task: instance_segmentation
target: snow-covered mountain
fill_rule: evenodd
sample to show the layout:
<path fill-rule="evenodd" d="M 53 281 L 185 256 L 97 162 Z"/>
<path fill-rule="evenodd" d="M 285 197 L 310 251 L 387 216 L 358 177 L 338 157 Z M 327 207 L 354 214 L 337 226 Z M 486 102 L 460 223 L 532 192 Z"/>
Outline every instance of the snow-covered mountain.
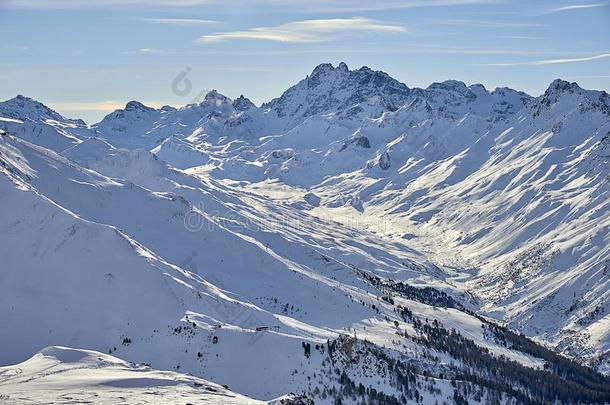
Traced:
<path fill-rule="evenodd" d="M 0 367 L 0 400 L 15 405 L 37 403 L 70 404 L 79 403 L 91 403 L 109 405 L 126 402 L 142 404 L 157 403 L 161 399 L 166 403 L 196 403 L 201 401 L 214 405 L 257 405 L 278 403 L 257 401 L 231 392 L 223 387 L 200 378 L 169 371 L 157 371 L 144 364 L 135 364 L 124 361 L 110 355 L 88 350 L 80 350 L 55 346 L 44 348 L 29 359 L 17 365 L 6 367 Z"/>
<path fill-rule="evenodd" d="M 308 77 L 286 91 L 281 97 L 277 98 L 262 106 L 264 109 L 269 108 L 281 119 L 285 120 L 287 125 L 294 125 L 310 117 L 320 114 L 337 113 L 347 117 L 354 118 L 363 113 L 376 115 L 386 111 L 395 111 L 409 99 L 410 91 L 407 86 L 392 78 L 384 72 L 374 71 L 367 67 L 363 67 L 358 70 L 351 71 L 344 62 L 335 68 L 330 64 L 322 64 L 316 67 Z"/>
<path fill-rule="evenodd" d="M 91 126 L 66 118 L 32 100 L 20 96 L 0 104 L 0 123 L 7 133 L 0 136 L 0 229 L 4 269 L 0 274 L 0 305 L 4 309 L 0 343 L 12 349 L 0 357 L 0 365 L 23 361 L 46 346 L 59 345 L 96 350 L 131 361 L 203 377 L 258 400 L 269 401 L 291 392 L 307 395 L 318 403 L 371 401 L 485 403 L 502 397 L 532 403 L 558 398 L 566 402 L 610 400 L 609 380 L 510 330 L 521 332 L 552 349 L 603 372 L 609 371 L 610 329 L 610 95 L 557 79 L 540 98 L 504 87 L 489 91 L 481 85 L 449 81 L 412 89 L 381 72 L 323 64 L 277 99 L 258 107 L 243 96 L 233 100 L 213 90 L 201 103 L 155 109 L 133 101 Z M 497 370 L 507 376 L 500 383 Z"/>
<path fill-rule="evenodd" d="M 37 144 L 56 151 L 60 151 L 80 142 L 80 138 L 92 136 L 90 130 L 82 120 L 67 119 L 41 103 L 30 98 L 19 95 L 14 98 L 0 103 L 0 130 L 8 131 Z"/>
<path fill-rule="evenodd" d="M 162 114 L 176 110 L 171 107 L 164 107 L 159 110 L 146 106 L 136 101 L 131 101 L 126 104 L 124 109 L 117 110 L 106 116 L 101 122 L 97 123 L 94 127 L 105 134 L 112 136 L 124 136 L 127 130 L 133 136 L 136 129 L 143 134 L 151 130 L 154 123 L 161 118 Z"/>

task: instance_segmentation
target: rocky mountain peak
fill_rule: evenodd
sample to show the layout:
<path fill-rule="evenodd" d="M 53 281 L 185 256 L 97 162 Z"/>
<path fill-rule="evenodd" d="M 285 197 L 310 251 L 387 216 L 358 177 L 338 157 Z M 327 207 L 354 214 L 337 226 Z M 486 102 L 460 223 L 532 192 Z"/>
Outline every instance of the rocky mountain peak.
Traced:
<path fill-rule="evenodd" d="M 250 100 L 242 95 L 241 94 L 238 98 L 233 101 L 233 105 L 234 109 L 241 112 L 241 111 L 245 111 L 253 107 L 255 107 L 254 103 Z"/>
<path fill-rule="evenodd" d="M 461 81 L 455 80 L 447 80 L 442 82 L 435 82 L 428 86 L 428 89 L 437 89 L 451 91 L 466 92 L 469 90 L 465 83 Z"/>
<path fill-rule="evenodd" d="M 230 101 L 229 98 L 215 90 L 211 90 L 205 95 L 203 103 L 225 103 Z"/>
<path fill-rule="evenodd" d="M 301 119 L 324 112 L 330 112 L 345 111 L 359 104 L 368 104 L 373 106 L 374 114 L 378 114 L 384 111 L 395 111 L 407 101 L 410 91 L 407 86 L 394 79 L 384 72 L 374 71 L 367 67 L 363 67 L 357 70 L 349 70 L 348 66 L 342 62 L 336 67 L 329 63 L 321 64 L 315 67 L 311 74 L 294 86 L 290 88 L 280 97 L 263 106 L 275 110 L 279 117 L 291 117 L 297 119 Z"/>
<path fill-rule="evenodd" d="M 21 95 L 17 95 L 16 97 L 0 103 L 0 114 L 5 117 L 24 120 L 28 120 L 50 119 L 60 121 L 66 120 L 63 116 L 40 102 L 28 97 Z"/>
<path fill-rule="evenodd" d="M 567 81 L 560 79 L 555 79 L 549 86 L 543 95 L 543 99 L 546 101 L 555 102 L 564 94 L 571 94 L 580 92 L 582 90 L 575 82 L 571 83 Z"/>
<path fill-rule="evenodd" d="M 129 101 L 126 105 L 124 110 L 127 111 L 147 111 L 154 110 L 154 108 L 146 106 L 143 104 L 137 101 Z"/>
<path fill-rule="evenodd" d="M 576 82 L 570 82 L 560 79 L 555 79 L 549 86 L 543 95 L 539 97 L 535 105 L 536 115 L 540 114 L 544 109 L 548 109 L 555 105 L 569 108 L 577 106 L 581 111 L 590 110 L 597 110 L 610 115 L 610 96 L 605 91 L 587 90 L 582 89 Z"/>
<path fill-rule="evenodd" d="M 558 78 L 553 81 L 549 86 L 546 91 L 547 93 L 560 92 L 573 92 L 577 91 L 582 90 L 577 83 L 573 82 L 571 83 L 565 80 Z"/>
<path fill-rule="evenodd" d="M 345 62 L 340 62 L 338 66 L 337 65 L 337 69 L 343 71 L 347 72 L 350 70 Z"/>
<path fill-rule="evenodd" d="M 327 73 L 335 70 L 335 69 L 331 63 L 322 63 L 315 67 L 312 72 L 310 76 L 310 77 L 318 75 Z"/>

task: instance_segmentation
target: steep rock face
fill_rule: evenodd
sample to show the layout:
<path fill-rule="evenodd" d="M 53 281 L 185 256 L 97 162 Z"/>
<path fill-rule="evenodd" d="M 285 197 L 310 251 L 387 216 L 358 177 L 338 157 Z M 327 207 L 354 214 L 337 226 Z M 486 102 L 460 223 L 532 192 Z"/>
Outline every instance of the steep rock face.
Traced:
<path fill-rule="evenodd" d="M 234 100 L 233 103 L 233 108 L 237 111 L 245 111 L 251 108 L 256 107 L 250 100 L 242 95 L 241 96 Z"/>
<path fill-rule="evenodd" d="M 385 152 L 379 156 L 378 163 L 379 167 L 383 170 L 388 170 L 391 166 L 391 160 L 390 155 L 386 152 Z"/>
<path fill-rule="evenodd" d="M 276 112 L 277 116 L 294 123 L 299 122 L 308 117 L 323 113 L 352 111 L 348 116 L 354 116 L 361 111 L 376 116 L 384 111 L 394 111 L 404 104 L 410 94 L 409 88 L 383 72 L 374 71 L 367 67 L 363 67 L 357 70 L 349 70 L 346 64 L 341 63 L 336 68 L 329 64 L 318 65 L 309 76 L 288 90 L 280 97 L 262 106 Z"/>
<path fill-rule="evenodd" d="M 533 115 L 542 119 L 547 119 L 553 115 L 558 115 L 576 111 L 582 114 L 590 112 L 594 113 L 596 112 L 610 116 L 610 96 L 606 91 L 585 90 L 579 87 L 577 83 L 572 83 L 559 79 L 555 79 L 542 96 L 538 98 L 532 106 Z"/>

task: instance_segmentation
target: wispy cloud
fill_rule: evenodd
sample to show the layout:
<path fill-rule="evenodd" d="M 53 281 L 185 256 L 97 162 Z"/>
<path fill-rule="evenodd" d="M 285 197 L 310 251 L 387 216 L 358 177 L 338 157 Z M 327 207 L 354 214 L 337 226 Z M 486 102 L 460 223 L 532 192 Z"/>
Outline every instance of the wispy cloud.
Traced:
<path fill-rule="evenodd" d="M 477 48 L 435 47 L 425 46 L 405 45 L 401 43 L 386 43 L 382 46 L 351 46 L 309 48 L 271 49 L 262 50 L 242 49 L 229 49 L 227 46 L 219 49 L 205 49 L 190 51 L 165 51 L 165 53 L 192 55 L 216 55 L 249 56 L 301 55 L 308 54 L 315 55 L 342 54 L 381 54 L 386 55 L 409 54 L 437 54 L 482 55 L 528 55 L 532 56 L 555 55 L 581 55 L 582 52 L 555 51 L 531 49 L 509 49 Z"/>
<path fill-rule="evenodd" d="M 607 3 L 594 3 L 590 4 L 574 4 L 548 10 L 545 13 L 549 14 L 568 11 L 573 11 L 578 10 L 595 8 L 607 6 L 609 4 Z"/>
<path fill-rule="evenodd" d="M 309 0 L 305 1 L 291 0 L 258 0 L 269 5 L 281 5 L 284 7 L 307 12 L 325 13 L 348 12 L 362 12 L 383 11 L 416 8 L 445 7 L 479 4 L 479 5 L 500 3 L 504 0 L 378 0 L 373 2 L 369 0 Z"/>
<path fill-rule="evenodd" d="M 164 50 L 152 48 L 141 48 L 136 50 L 131 51 L 127 51 L 126 53 L 131 54 L 166 54 L 170 52 Z"/>
<path fill-rule="evenodd" d="M 445 7 L 476 4 L 491 4 L 500 2 L 503 0 L 378 0 L 374 2 L 367 0 L 242 0 L 233 0 L 230 6 L 234 8 L 243 5 L 251 7 L 256 6 L 263 6 L 286 10 L 317 13 L 334 12 L 354 12 L 377 11 L 425 7 Z M 90 0 L 3 0 L 4 6 L 22 8 L 59 8 L 63 9 L 72 8 L 89 8 L 113 6 L 165 6 L 170 7 L 199 6 L 203 5 L 226 6 L 227 2 L 223 0 L 98 0 L 94 1 Z"/>
<path fill-rule="evenodd" d="M 219 21 L 203 19 L 169 18 L 139 18 L 139 20 L 148 22 L 152 23 L 168 25 L 189 26 L 210 25 L 215 24 L 219 24 Z"/>
<path fill-rule="evenodd" d="M 544 39 L 546 38 L 534 36 L 516 35 L 506 35 L 504 36 L 499 36 L 498 38 L 504 39 L 523 40 L 537 40 Z"/>
<path fill-rule="evenodd" d="M 244 66 L 222 65 L 217 66 L 211 66 L 216 70 L 236 72 L 245 72 L 250 73 L 254 72 L 259 73 L 265 73 L 276 72 L 276 69 L 272 69 L 261 67 Z"/>
<path fill-rule="evenodd" d="M 334 35 L 377 32 L 382 33 L 401 33 L 407 31 L 405 27 L 391 23 L 359 17 L 352 18 L 321 19 L 297 21 L 271 27 L 257 27 L 242 31 L 220 32 L 201 36 L 196 42 L 214 42 L 234 40 L 257 40 L 296 43 L 312 43 L 332 40 Z"/>
<path fill-rule="evenodd" d="M 87 0 L 7 0 L 3 2 L 2 6 L 17 8 L 55 9 L 72 9 L 93 8 L 123 6 L 140 6 L 144 5 L 153 6 L 169 6 L 173 7 L 190 6 L 197 6 L 211 3 L 214 0 L 99 0 L 95 1 Z"/>
<path fill-rule="evenodd" d="M 590 56 L 574 58 L 550 59 L 530 61 L 521 62 L 499 63 L 493 63 L 479 64 L 485 66 L 537 66 L 559 64 L 573 63 L 584 62 L 608 58 L 610 58 L 610 53 L 599 54 Z"/>
<path fill-rule="evenodd" d="M 576 79 L 610 79 L 610 75 L 578 75 L 574 76 L 567 76 L 567 78 Z"/>
<path fill-rule="evenodd" d="M 534 23 L 512 22 L 489 20 L 458 19 L 437 19 L 433 20 L 429 20 L 427 24 L 436 25 L 465 26 L 478 27 L 501 28 L 524 27 L 544 27 L 545 24 Z"/>

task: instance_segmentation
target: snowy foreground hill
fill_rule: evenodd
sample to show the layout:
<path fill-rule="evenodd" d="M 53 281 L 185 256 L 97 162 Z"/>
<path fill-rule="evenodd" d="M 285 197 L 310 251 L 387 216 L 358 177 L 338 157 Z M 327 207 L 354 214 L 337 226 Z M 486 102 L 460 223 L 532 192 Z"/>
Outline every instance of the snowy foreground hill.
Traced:
<path fill-rule="evenodd" d="M 93 125 L 66 118 L 38 102 L 22 96 L 0 103 L 0 324 L 0 403 L 271 403 L 275 404 L 392 403 L 610 403 L 610 278 L 610 95 L 556 79 L 539 98 L 507 88 L 488 89 L 455 81 L 435 83 L 425 89 L 410 88 L 382 72 L 324 64 L 279 97 L 258 107 L 243 96 L 233 100 L 213 90 L 200 103 L 155 109 L 134 101 Z"/>
<path fill-rule="evenodd" d="M 268 402 L 257 401 L 231 392 L 220 386 L 199 378 L 170 371 L 157 371 L 144 364 L 133 364 L 109 355 L 87 350 L 79 350 L 63 347 L 46 347 L 29 360 L 14 366 L 0 367 L 2 382 L 0 386 L 0 400 L 16 405 L 37 403 L 70 404 L 83 403 L 111 405 L 122 403 L 155 404 L 161 399 L 169 404 L 200 403 L 215 405 L 245 405 L 282 404 L 281 400 Z"/>

